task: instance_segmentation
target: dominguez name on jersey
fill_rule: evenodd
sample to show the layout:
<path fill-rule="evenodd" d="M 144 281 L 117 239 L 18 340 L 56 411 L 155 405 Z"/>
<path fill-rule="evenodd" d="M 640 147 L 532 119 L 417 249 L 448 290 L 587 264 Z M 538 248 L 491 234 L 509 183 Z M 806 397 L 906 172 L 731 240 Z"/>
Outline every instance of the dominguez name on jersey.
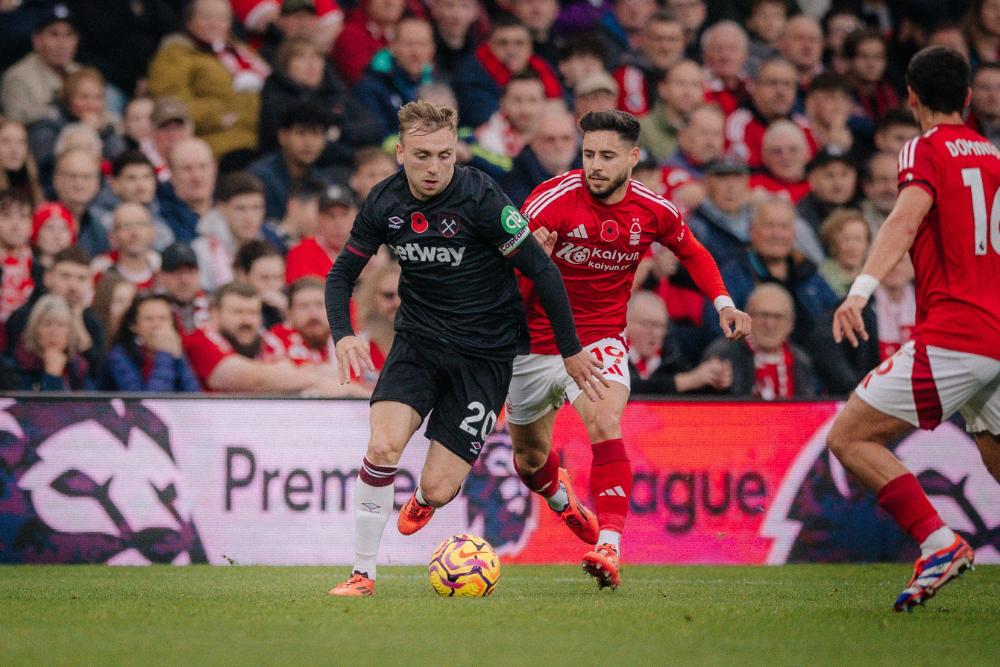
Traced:
<path fill-rule="evenodd" d="M 633 263 L 639 259 L 640 253 L 636 251 L 627 252 L 613 249 L 590 248 L 568 243 L 562 246 L 555 254 L 557 258 L 561 259 L 569 264 L 578 265 L 585 265 L 593 269 L 616 271 L 627 270 Z"/>
<path fill-rule="evenodd" d="M 427 247 L 411 242 L 406 244 L 389 246 L 393 253 L 402 261 L 422 263 L 431 263 L 448 264 L 453 267 L 458 267 L 463 259 L 465 247 Z"/>

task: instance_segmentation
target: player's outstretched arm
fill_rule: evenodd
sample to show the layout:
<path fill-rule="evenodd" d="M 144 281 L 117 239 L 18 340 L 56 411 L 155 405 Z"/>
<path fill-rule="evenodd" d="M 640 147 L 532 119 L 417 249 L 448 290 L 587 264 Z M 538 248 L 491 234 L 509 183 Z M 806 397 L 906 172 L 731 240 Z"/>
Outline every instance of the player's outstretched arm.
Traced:
<path fill-rule="evenodd" d="M 899 193 L 895 206 L 875 237 L 870 254 L 862 269 L 862 273 L 855 280 L 847 297 L 835 312 L 832 325 L 834 341 L 839 343 L 846 338 L 853 347 L 858 347 L 860 338 L 868 341 L 868 333 L 863 322 L 862 311 L 881 280 L 902 258 L 912 245 L 920 225 L 933 204 L 933 199 L 929 193 L 920 187 L 906 187 Z"/>
<path fill-rule="evenodd" d="M 350 317 L 350 299 L 357 280 L 370 258 L 361 254 L 348 244 L 342 250 L 327 276 L 326 285 L 326 303 L 327 315 L 335 345 L 338 362 L 338 378 L 341 384 L 347 383 L 352 375 L 360 378 L 362 369 L 375 370 L 367 345 L 361 339 L 354 335 Z"/>

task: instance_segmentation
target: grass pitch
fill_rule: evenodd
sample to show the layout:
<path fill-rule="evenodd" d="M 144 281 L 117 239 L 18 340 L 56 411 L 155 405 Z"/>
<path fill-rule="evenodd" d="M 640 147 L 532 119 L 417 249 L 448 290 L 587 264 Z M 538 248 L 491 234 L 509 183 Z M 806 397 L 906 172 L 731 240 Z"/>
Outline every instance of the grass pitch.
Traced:
<path fill-rule="evenodd" d="M 347 573 L 346 568 L 209 567 L 0 566 L 0 665 L 196 664 L 397 665 L 426 664 L 524 665 L 803 664 L 995 664 L 1000 646 L 1000 567 L 982 567 L 947 586 L 932 602 L 910 614 L 894 614 L 890 606 L 911 572 L 907 565 L 833 566 L 812 565 L 775 567 L 627 567 L 620 591 L 598 593 L 595 584 L 576 567 L 506 566 L 496 594 L 488 599 L 443 599 L 431 593 L 423 568 L 388 567 L 379 569 L 379 590 L 376 598 L 342 600 L 327 597 L 324 592 Z"/>

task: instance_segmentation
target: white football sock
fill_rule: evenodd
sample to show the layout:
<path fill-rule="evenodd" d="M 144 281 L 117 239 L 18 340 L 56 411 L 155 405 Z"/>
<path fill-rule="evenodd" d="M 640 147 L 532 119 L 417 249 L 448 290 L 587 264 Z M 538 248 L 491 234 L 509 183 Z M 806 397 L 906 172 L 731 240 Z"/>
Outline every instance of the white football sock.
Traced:
<path fill-rule="evenodd" d="M 419 478 L 417 488 L 415 491 L 415 499 L 418 504 L 422 506 L 426 507 L 430 506 L 430 503 L 426 501 L 419 486 Z"/>
<path fill-rule="evenodd" d="M 354 492 L 355 526 L 355 570 L 364 573 L 370 578 L 374 580 L 376 576 L 376 562 L 381 538 L 393 508 L 394 496 L 394 487 L 392 483 L 382 486 L 373 486 L 364 482 L 359 477 Z"/>
<path fill-rule="evenodd" d="M 930 534 L 920 545 L 922 557 L 926 557 L 936 551 L 949 547 L 954 542 L 956 535 L 949 527 L 943 526 Z"/>
<path fill-rule="evenodd" d="M 560 483 L 557 492 L 550 497 L 546 498 L 546 500 L 550 508 L 557 512 L 561 512 L 568 507 L 569 501 L 568 493 L 564 485 Z"/>
<path fill-rule="evenodd" d="M 621 534 L 616 531 L 605 529 L 601 529 L 599 535 L 597 544 L 611 544 L 620 553 L 620 544 Z"/>

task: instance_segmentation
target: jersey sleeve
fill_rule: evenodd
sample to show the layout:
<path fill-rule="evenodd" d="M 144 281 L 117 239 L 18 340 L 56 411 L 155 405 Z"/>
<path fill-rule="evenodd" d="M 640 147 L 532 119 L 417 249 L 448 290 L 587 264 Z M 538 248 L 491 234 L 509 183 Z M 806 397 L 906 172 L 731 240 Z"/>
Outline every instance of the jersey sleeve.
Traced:
<path fill-rule="evenodd" d="M 517 209 L 494 181 L 484 176 L 486 183 L 476 211 L 469 218 L 477 221 L 477 227 L 480 238 L 500 251 L 505 257 L 514 253 L 531 234 L 527 219 Z"/>
<path fill-rule="evenodd" d="M 898 186 L 900 190 L 911 185 L 924 189 L 936 201 L 940 187 L 941 169 L 938 153 L 929 139 L 924 137 L 917 137 L 907 142 L 900 151 L 898 163 Z"/>
<path fill-rule="evenodd" d="M 204 387 L 208 388 L 208 379 L 214 370 L 222 360 L 235 353 L 231 350 L 225 350 L 209 338 L 203 330 L 199 329 L 182 339 L 182 343 L 184 351 L 196 376 Z"/>
<path fill-rule="evenodd" d="M 547 205 L 553 195 L 553 191 L 561 185 L 561 180 L 551 179 L 538 185 L 525 201 L 522 207 L 522 214 L 528 221 L 531 231 L 544 227 L 551 231 L 560 232 L 560 217 L 557 213 L 560 207 Z"/>
<path fill-rule="evenodd" d="M 374 198 L 369 196 L 361 206 L 353 224 L 350 236 L 344 248 L 354 254 L 367 259 L 371 257 L 386 240 L 386 223 L 380 220 L 375 211 Z"/>
<path fill-rule="evenodd" d="M 672 251 L 680 261 L 702 293 L 711 300 L 717 309 L 721 308 L 719 297 L 730 297 L 723 281 L 716 262 L 706 248 L 699 242 L 673 206 L 667 200 L 662 200 L 664 206 L 656 208 L 659 225 L 657 240 Z"/>

